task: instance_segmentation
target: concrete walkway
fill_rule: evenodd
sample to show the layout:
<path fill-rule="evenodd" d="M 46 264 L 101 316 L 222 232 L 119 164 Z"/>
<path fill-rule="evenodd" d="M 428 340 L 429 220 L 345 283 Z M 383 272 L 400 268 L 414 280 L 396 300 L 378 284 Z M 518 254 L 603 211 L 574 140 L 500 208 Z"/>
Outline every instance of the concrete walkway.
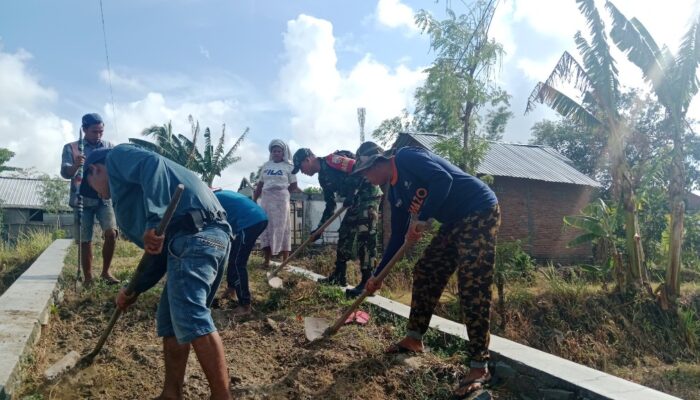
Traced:
<path fill-rule="evenodd" d="M 492 334 L 490 348 L 496 375 L 507 380 L 507 385 L 524 398 L 536 399 L 567 400 L 581 399 L 598 400 L 681 400 L 676 397 L 652 389 L 576 363 Z M 465 325 L 433 315 L 429 326 L 449 335 L 468 340 Z M 368 302 L 402 317 L 409 318 L 410 307 L 378 295 L 367 298 Z M 286 270 L 317 280 L 324 277 L 300 267 L 288 266 Z"/>
<path fill-rule="evenodd" d="M 0 399 L 6 399 L 10 398 L 15 385 L 19 382 L 21 371 L 21 362 L 26 354 L 37 341 L 41 332 L 41 325 L 48 323 L 51 305 L 58 290 L 57 282 L 64 265 L 64 259 L 71 244 L 71 239 L 60 239 L 53 242 L 24 273 L 15 282 L 0 298 Z"/>

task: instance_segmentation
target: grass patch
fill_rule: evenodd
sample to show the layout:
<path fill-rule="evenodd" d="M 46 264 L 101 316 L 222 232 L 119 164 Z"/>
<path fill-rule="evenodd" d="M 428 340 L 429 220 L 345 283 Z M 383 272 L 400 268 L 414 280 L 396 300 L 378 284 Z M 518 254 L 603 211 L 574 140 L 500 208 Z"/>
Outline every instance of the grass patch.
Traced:
<path fill-rule="evenodd" d="M 29 233 L 20 235 L 15 243 L 9 243 L 0 241 L 0 295 L 23 273 L 27 270 L 36 259 L 54 240 L 51 234 L 44 231 L 36 231 Z"/>

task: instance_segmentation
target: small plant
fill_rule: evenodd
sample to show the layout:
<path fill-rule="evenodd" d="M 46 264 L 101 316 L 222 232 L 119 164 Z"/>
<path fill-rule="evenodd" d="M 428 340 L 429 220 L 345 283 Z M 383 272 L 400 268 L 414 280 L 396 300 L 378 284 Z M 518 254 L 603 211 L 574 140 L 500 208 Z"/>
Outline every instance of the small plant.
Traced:
<path fill-rule="evenodd" d="M 507 242 L 499 243 L 496 250 L 494 277 L 498 295 L 498 303 L 497 305 L 501 319 L 500 328 L 505 329 L 506 322 L 505 313 L 505 283 L 515 281 L 531 281 L 532 279 L 535 264 L 531 257 L 523 251 L 520 240 L 512 242 Z"/>
<path fill-rule="evenodd" d="M 679 311 L 679 321 L 681 334 L 684 336 L 688 345 L 691 350 L 696 350 L 700 342 L 700 320 L 693 309 L 687 308 L 688 309 L 681 308 Z"/>

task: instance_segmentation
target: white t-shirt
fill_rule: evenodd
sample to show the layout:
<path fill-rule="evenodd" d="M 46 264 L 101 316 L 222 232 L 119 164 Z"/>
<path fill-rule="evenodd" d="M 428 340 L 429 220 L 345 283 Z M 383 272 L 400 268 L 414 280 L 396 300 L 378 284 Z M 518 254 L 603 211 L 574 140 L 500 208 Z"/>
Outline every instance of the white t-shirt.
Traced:
<path fill-rule="evenodd" d="M 276 163 L 272 161 L 268 161 L 261 167 L 260 180 L 264 183 L 263 190 L 272 190 L 287 189 L 290 184 L 296 182 L 297 180 L 295 175 L 291 173 L 293 166 L 286 162 L 282 162 Z"/>

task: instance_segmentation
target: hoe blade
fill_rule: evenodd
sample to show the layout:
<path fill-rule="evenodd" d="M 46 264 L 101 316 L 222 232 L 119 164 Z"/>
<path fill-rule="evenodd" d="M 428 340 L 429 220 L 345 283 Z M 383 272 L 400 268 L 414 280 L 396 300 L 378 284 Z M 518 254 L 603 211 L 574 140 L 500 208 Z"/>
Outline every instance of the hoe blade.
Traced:
<path fill-rule="evenodd" d="M 330 322 L 326 320 L 321 318 L 311 317 L 304 317 L 304 325 L 306 338 L 310 341 L 313 341 L 321 338 L 330 326 Z"/>

